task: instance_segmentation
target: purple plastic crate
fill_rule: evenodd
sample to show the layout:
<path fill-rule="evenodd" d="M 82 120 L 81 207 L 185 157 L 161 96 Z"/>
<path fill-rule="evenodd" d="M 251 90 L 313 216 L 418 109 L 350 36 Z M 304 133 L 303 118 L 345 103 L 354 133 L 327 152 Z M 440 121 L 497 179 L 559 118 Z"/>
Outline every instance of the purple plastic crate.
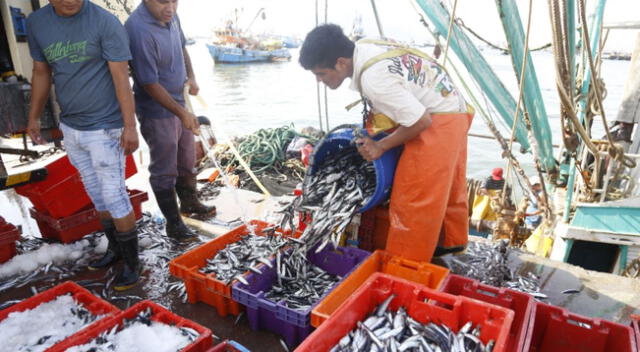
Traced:
<path fill-rule="evenodd" d="M 321 299 L 306 310 L 296 310 L 289 308 L 282 302 L 275 303 L 265 298 L 265 294 L 272 286 L 276 280 L 275 257 L 272 261 L 274 268 L 269 268 L 265 266 L 260 267 L 262 274 L 251 273 L 244 278 L 250 283 L 246 285 L 238 282 L 232 286 L 232 299 L 246 306 L 247 315 L 250 327 L 254 330 L 265 329 L 282 335 L 290 347 L 296 346 L 312 332 L 313 328 L 310 323 L 311 312 L 330 291 L 337 286 L 339 282 L 325 292 Z M 335 251 L 331 245 L 327 245 L 321 252 L 315 254 L 315 249 L 310 250 L 306 255 L 310 262 L 331 274 L 337 275 L 343 278 L 347 276 L 363 261 L 369 256 L 370 252 L 361 249 L 349 247 L 339 247 Z"/>

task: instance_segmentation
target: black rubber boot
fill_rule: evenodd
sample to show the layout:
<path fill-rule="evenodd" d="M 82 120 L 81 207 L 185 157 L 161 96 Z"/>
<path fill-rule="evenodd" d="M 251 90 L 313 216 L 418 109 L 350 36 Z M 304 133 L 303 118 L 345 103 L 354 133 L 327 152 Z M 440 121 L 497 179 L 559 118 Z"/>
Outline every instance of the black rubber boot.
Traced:
<path fill-rule="evenodd" d="M 166 220 L 166 232 L 168 237 L 178 240 L 197 240 L 197 235 L 192 232 L 183 222 L 178 209 L 175 191 L 173 190 L 154 191 L 158 205 Z"/>
<path fill-rule="evenodd" d="M 137 238 L 138 233 L 136 227 L 133 230 L 122 233 L 116 233 L 116 237 L 124 262 L 122 267 L 116 275 L 113 286 L 114 290 L 119 291 L 127 290 L 135 286 L 139 279 L 141 271 L 141 266 L 139 260 L 138 236 Z"/>
<path fill-rule="evenodd" d="M 215 206 L 208 206 L 201 203 L 197 198 L 196 175 L 192 175 L 188 176 L 181 176 L 177 177 L 175 186 L 176 192 L 180 200 L 180 212 L 184 214 L 195 214 L 207 217 L 211 217 L 216 215 L 216 210 Z"/>
<path fill-rule="evenodd" d="M 466 246 L 445 247 L 437 246 L 433 255 L 433 257 L 440 257 L 448 254 L 452 254 L 457 255 L 465 253 L 466 249 Z"/>
<path fill-rule="evenodd" d="M 98 270 L 103 269 L 115 263 L 122 258 L 121 257 L 119 247 L 116 241 L 115 236 L 116 229 L 112 219 L 101 219 L 100 221 L 104 230 L 105 235 L 108 240 L 108 246 L 106 251 L 103 257 L 97 260 L 91 262 L 88 266 L 88 270 Z"/>

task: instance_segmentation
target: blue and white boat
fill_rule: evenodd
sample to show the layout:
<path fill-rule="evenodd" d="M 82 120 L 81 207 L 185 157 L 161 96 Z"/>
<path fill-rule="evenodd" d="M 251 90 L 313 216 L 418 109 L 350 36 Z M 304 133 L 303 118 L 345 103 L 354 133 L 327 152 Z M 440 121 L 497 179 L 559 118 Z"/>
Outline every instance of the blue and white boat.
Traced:
<path fill-rule="evenodd" d="M 292 58 L 290 53 L 286 48 L 270 50 L 258 50 L 244 49 L 236 47 L 206 44 L 215 63 L 242 63 L 269 62 L 288 61 Z"/>

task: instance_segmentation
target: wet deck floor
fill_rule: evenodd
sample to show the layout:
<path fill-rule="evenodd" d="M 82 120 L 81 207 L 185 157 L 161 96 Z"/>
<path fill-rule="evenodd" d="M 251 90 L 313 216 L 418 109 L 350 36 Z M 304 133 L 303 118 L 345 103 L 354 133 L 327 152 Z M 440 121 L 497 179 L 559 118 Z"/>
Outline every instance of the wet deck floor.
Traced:
<path fill-rule="evenodd" d="M 509 264 L 521 274 L 532 272 L 541 278 L 542 292 L 548 296 L 547 302 L 556 305 L 567 308 L 572 312 L 591 317 L 599 317 L 622 323 L 627 325 L 630 313 L 640 313 L 640 281 L 609 274 L 591 272 L 568 264 L 534 256 L 520 254 L 511 256 Z M 211 329 L 214 334 L 222 340 L 234 339 L 253 351 L 276 351 L 283 350 L 279 336 L 265 331 L 251 331 L 244 316 L 237 321 L 235 316 L 219 317 L 215 309 L 203 303 L 190 304 L 182 302 L 176 291 L 165 292 L 158 289 L 159 271 L 146 267 L 140 285 L 129 291 L 116 295 L 117 299 L 110 301 L 122 310 L 142 299 L 151 298 L 179 315 L 197 322 Z M 228 230 L 224 225 L 239 218 L 271 220 L 276 219 L 273 211 L 277 206 L 278 199 L 266 199 L 257 193 L 223 191 L 219 197 L 212 201 L 218 208 L 218 216 L 207 224 L 198 227 L 214 233 L 201 236 L 201 240 L 205 241 Z M 12 204 L 11 208 L 3 205 L 0 215 L 16 225 L 23 225 L 23 233 L 37 236 L 37 226 L 27 215 L 28 205 L 23 204 L 20 197 L 11 192 L 0 192 L 0 204 Z M 35 279 L 29 284 L 20 288 L 12 288 L 0 294 L 0 303 L 12 300 L 29 298 L 32 294 L 32 286 L 39 291 L 47 289 L 61 282 L 44 276 Z M 92 272 L 87 270 L 80 270 L 68 279 L 84 282 L 106 281 L 105 271 Z M 139 168 L 139 173 L 127 182 L 129 187 L 148 191 L 145 169 Z M 152 213 L 156 212 L 155 202 L 151 193 L 150 200 L 144 204 L 143 209 Z M 577 289 L 580 293 L 572 294 L 562 294 L 566 289 Z M 168 274 L 168 267 L 158 269 Z M 129 300 L 122 296 L 137 296 Z"/>

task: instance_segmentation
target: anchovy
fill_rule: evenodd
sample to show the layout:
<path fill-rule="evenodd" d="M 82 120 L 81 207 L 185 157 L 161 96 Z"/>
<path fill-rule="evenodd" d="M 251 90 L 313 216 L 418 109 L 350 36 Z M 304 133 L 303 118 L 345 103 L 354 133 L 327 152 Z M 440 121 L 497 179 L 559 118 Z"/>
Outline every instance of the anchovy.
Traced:
<path fill-rule="evenodd" d="M 295 225 L 291 226 L 291 219 L 297 218 L 298 214 L 305 214 L 310 211 L 311 221 L 300 238 L 292 241 L 306 244 L 305 248 L 300 248 L 299 251 L 316 246 L 320 250 L 330 241 L 337 247 L 339 237 L 356 213 L 373 195 L 376 185 L 375 169 L 372 163 L 363 159 L 353 145 L 325 157 L 322 164 L 314 174 L 307 173 L 303 182 L 303 192 L 301 196 L 297 197 L 283 210 L 284 215 L 279 227 L 295 229 Z"/>
<path fill-rule="evenodd" d="M 309 262 L 308 258 L 291 249 L 286 257 L 282 259 L 280 253 L 276 254 L 276 282 L 265 294 L 265 298 L 275 302 L 284 302 L 285 305 L 293 309 L 303 310 L 309 308 L 323 297 L 324 293 L 331 289 L 340 279 L 340 277 L 328 273 Z"/>
<path fill-rule="evenodd" d="M 494 340 L 487 341 L 486 347 L 474 333 L 480 331 L 480 324 L 474 328 L 472 322 L 468 322 L 456 333 L 448 326 L 432 322 L 425 324 L 420 323 L 410 317 L 404 307 L 400 307 L 394 312 L 389 309 L 389 304 L 395 296 L 391 295 L 377 307 L 371 315 L 362 322 L 358 321 L 355 328 L 339 340 L 338 344 L 332 347 L 331 351 L 341 352 L 354 351 L 414 351 L 443 352 L 447 351 L 462 352 L 490 352 L 495 344 Z"/>
<path fill-rule="evenodd" d="M 269 234 L 264 236 L 260 236 L 253 233 L 245 235 L 237 241 L 229 244 L 223 249 L 219 251 L 211 258 L 206 259 L 206 264 L 200 268 L 200 272 L 207 274 L 214 273 L 217 279 L 227 284 L 241 276 L 249 270 L 258 274 L 263 273 L 257 266 L 263 264 L 269 266 L 271 265 L 267 258 L 272 256 L 283 248 L 288 242 L 281 232 L 275 230 L 275 228 L 267 228 L 261 232 Z"/>
<path fill-rule="evenodd" d="M 470 241 L 467 249 L 465 253 L 461 255 L 449 256 L 443 256 L 442 259 L 448 262 L 448 265 L 452 273 L 469 277 L 485 284 L 497 287 L 504 287 L 516 290 L 530 294 L 537 299 L 546 299 L 547 295 L 541 293 L 540 278 L 533 273 L 529 272 L 524 275 L 519 275 L 513 270 L 509 268 L 508 263 L 509 256 L 518 249 L 508 247 L 508 241 L 503 240 L 493 244 Z"/>

